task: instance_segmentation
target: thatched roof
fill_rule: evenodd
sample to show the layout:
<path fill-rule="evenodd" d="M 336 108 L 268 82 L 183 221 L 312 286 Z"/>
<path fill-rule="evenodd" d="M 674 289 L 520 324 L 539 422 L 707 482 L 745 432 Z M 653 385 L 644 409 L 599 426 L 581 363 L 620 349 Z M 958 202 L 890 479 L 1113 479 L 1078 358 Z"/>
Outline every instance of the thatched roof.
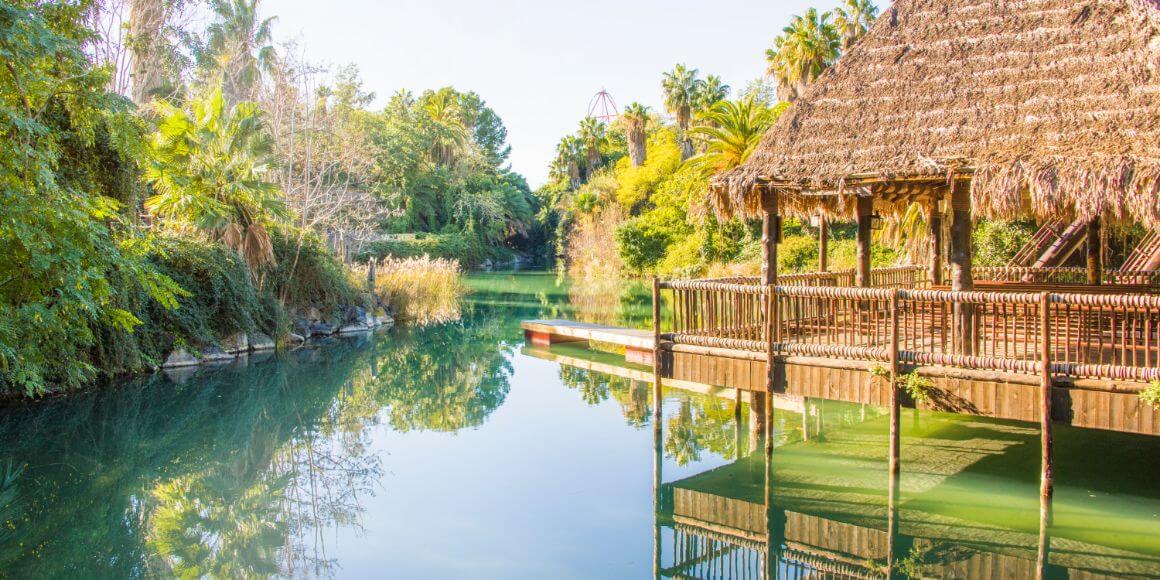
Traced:
<path fill-rule="evenodd" d="M 1097 215 L 1138 220 L 1160 228 L 1160 0 L 897 0 L 855 47 L 830 69 L 775 123 L 746 164 L 713 180 L 716 192 L 727 195 L 735 209 L 748 213 L 757 207 L 755 185 L 779 189 L 789 208 L 849 209 L 846 197 L 858 186 L 904 180 L 912 190 L 927 179 L 929 184 L 945 183 L 951 172 L 970 176 L 975 210 L 987 215 Z M 857 191 L 876 193 L 875 185 Z"/>

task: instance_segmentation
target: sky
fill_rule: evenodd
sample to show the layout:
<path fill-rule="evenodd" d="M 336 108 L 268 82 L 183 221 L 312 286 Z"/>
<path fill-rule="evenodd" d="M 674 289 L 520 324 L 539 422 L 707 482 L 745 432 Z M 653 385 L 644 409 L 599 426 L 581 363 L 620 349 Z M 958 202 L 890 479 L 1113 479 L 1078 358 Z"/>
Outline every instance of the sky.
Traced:
<path fill-rule="evenodd" d="M 415 92 L 449 85 L 476 92 L 498 113 L 508 127 L 512 167 L 536 187 L 545 183 L 557 140 L 576 129 L 595 93 L 605 88 L 620 107 L 636 100 L 662 112 L 661 74 L 680 62 L 699 69 L 702 74 L 717 74 L 737 92 L 764 73 L 764 52 L 790 17 L 812 6 L 828 10 L 836 0 L 747 0 L 731 2 L 592 0 L 562 2 L 521 0 L 263 0 L 262 14 L 277 17 L 274 29 L 276 40 L 298 40 L 310 61 L 333 66 L 351 63 L 358 65 L 366 90 L 376 93 L 379 107 L 400 87 Z"/>

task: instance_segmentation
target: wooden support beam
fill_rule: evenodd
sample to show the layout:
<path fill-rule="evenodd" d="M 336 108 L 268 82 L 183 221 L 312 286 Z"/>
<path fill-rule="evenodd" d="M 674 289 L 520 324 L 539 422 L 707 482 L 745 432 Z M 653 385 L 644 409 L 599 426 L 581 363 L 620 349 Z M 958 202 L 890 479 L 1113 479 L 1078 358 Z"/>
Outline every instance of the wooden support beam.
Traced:
<path fill-rule="evenodd" d="M 895 289 L 892 293 L 890 301 L 890 341 L 889 348 L 890 380 L 890 416 L 889 435 L 890 439 L 888 457 L 890 473 L 892 479 L 900 472 L 900 429 L 899 348 L 899 311 L 898 300 L 899 290 Z"/>
<path fill-rule="evenodd" d="M 871 283 L 871 246 L 873 206 L 873 200 L 869 197 L 857 197 L 857 253 L 856 276 L 856 287 L 869 287 Z"/>
<path fill-rule="evenodd" d="M 660 342 L 661 327 L 660 322 L 661 309 L 660 304 L 660 283 L 658 277 L 653 277 L 652 298 L 653 336 L 654 341 L 653 356 L 653 375 L 654 379 L 653 408 L 654 435 L 659 437 L 661 429 L 663 396 L 662 391 L 662 354 Z"/>
<path fill-rule="evenodd" d="M 973 263 L 971 203 L 968 183 L 952 180 L 950 188 L 951 210 L 950 243 L 951 287 L 952 291 L 972 291 L 974 287 L 972 268 Z M 970 356 L 975 354 L 975 343 L 978 337 L 975 328 L 974 305 L 964 304 L 956 304 L 954 310 L 954 334 L 956 342 L 961 345 L 961 354 Z"/>
<path fill-rule="evenodd" d="M 932 286 L 942 285 L 942 262 L 943 228 L 942 214 L 939 207 L 939 200 L 935 199 L 930 202 L 927 208 L 927 220 L 929 228 L 929 264 L 928 277 Z"/>
<path fill-rule="evenodd" d="M 1097 216 L 1088 223 L 1087 230 L 1086 256 L 1087 270 L 1087 283 L 1090 285 L 1099 285 L 1102 281 L 1102 253 L 1101 218 Z"/>
<path fill-rule="evenodd" d="M 828 246 L 829 228 L 827 219 L 824 215 L 819 217 L 818 248 L 819 252 L 818 271 L 823 272 L 828 271 Z"/>
<path fill-rule="evenodd" d="M 1041 437 L 1041 499 L 1050 500 L 1053 494 L 1054 479 L 1052 418 L 1053 410 L 1053 401 L 1051 333 L 1050 294 L 1044 291 L 1040 299 L 1040 365 L 1041 393 L 1040 401 Z"/>
<path fill-rule="evenodd" d="M 761 272 L 763 284 L 772 285 L 777 284 L 777 246 L 781 236 L 777 194 L 772 190 L 764 189 L 762 193 L 761 203 L 762 207 L 762 268 Z"/>

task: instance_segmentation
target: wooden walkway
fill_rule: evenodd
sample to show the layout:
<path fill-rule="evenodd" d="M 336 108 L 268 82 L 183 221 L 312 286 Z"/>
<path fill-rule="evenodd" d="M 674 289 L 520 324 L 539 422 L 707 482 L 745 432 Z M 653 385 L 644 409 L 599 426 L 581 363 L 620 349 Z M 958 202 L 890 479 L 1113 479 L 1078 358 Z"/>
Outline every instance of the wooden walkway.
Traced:
<path fill-rule="evenodd" d="M 613 326 L 571 321 L 560 319 L 522 321 L 521 325 L 528 343 L 539 346 L 549 346 L 556 343 L 573 342 L 595 342 L 625 348 L 625 356 L 628 362 L 647 365 L 653 365 L 654 337 L 651 331 L 624 328 Z"/>

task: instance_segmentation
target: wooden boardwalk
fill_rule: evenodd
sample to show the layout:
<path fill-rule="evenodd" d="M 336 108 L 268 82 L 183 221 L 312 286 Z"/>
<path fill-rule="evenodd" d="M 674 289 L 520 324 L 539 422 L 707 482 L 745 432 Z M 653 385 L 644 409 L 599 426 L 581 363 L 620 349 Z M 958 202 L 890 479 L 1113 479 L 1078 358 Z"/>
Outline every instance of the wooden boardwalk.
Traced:
<path fill-rule="evenodd" d="M 595 342 L 625 348 L 625 356 L 629 362 L 648 365 L 653 365 L 654 337 L 651 331 L 632 329 L 613 326 L 571 321 L 560 319 L 522 321 L 521 325 L 527 342 L 539 346 L 549 346 L 554 343 L 573 342 Z"/>

